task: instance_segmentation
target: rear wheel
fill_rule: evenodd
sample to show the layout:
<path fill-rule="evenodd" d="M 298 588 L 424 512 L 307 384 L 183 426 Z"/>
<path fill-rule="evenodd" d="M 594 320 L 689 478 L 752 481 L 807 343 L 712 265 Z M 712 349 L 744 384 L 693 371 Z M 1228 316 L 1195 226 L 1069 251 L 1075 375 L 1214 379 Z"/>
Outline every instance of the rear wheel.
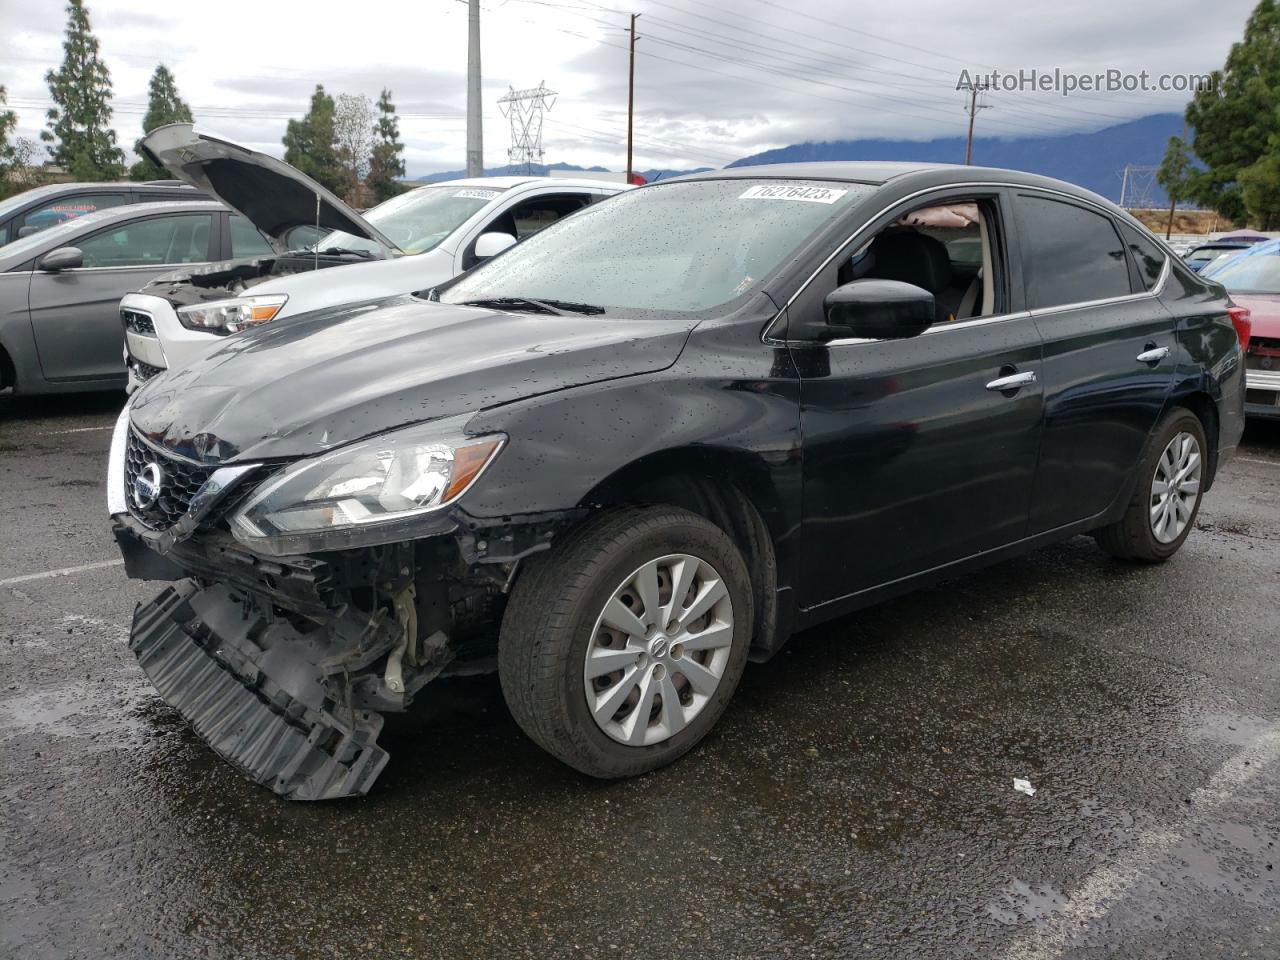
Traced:
<path fill-rule="evenodd" d="M 1095 537 L 1102 548 L 1117 558 L 1161 563 L 1177 551 L 1190 533 L 1199 509 L 1207 464 L 1207 445 L 1203 427 L 1198 417 L 1186 409 L 1178 408 L 1166 415 L 1155 432 L 1140 466 L 1137 485 L 1124 517 L 1118 522 L 1096 532 Z"/>
<path fill-rule="evenodd" d="M 744 669 L 752 624 L 752 594 L 745 563 L 728 535 L 706 520 L 682 509 L 627 508 L 595 518 L 530 565 L 516 585 L 504 617 L 499 648 L 499 673 L 504 695 L 517 722 L 534 741 L 567 764 L 594 777 L 617 778 L 645 772 L 676 760 L 702 739 L 723 712 Z"/>

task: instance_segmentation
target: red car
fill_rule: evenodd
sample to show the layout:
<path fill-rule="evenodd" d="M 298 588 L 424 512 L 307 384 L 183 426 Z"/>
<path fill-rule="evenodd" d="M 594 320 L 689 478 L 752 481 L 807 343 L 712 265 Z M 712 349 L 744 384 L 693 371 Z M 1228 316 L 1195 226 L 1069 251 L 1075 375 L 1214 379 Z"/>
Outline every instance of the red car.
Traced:
<path fill-rule="evenodd" d="M 1248 416 L 1280 419 L 1280 242 L 1273 241 L 1233 260 L 1215 272 L 1210 279 L 1225 286 L 1235 304 L 1250 310 L 1252 326 L 1246 357 L 1246 412 Z"/>

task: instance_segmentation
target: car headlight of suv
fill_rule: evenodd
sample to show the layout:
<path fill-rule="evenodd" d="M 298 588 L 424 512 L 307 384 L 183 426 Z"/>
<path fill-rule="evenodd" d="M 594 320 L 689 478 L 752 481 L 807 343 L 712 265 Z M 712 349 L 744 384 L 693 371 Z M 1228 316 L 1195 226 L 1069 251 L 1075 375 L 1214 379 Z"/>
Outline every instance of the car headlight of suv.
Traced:
<path fill-rule="evenodd" d="M 189 329 L 203 331 L 224 335 L 233 333 L 268 322 L 275 318 L 288 299 L 286 295 L 253 295 L 181 307 L 176 311 L 180 324 Z"/>
<path fill-rule="evenodd" d="M 291 464 L 264 482 L 231 517 L 231 530 L 236 539 L 260 554 L 279 555 L 368 546 L 406 539 L 427 514 L 447 506 L 461 497 L 498 453 L 506 439 L 504 435 L 466 436 L 460 428 L 467 417 L 403 429 L 342 447 L 326 454 Z"/>

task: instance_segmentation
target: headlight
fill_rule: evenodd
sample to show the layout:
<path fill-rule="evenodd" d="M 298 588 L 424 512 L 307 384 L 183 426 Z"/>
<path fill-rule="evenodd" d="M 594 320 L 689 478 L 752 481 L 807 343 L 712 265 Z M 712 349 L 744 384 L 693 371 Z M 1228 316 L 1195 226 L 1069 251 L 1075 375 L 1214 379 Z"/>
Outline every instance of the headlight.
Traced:
<path fill-rule="evenodd" d="M 373 545 L 405 539 L 425 515 L 459 499 L 503 446 L 504 436 L 467 437 L 460 430 L 468 415 L 445 424 L 428 424 L 401 430 L 340 448 L 330 453 L 290 465 L 262 485 L 230 520 L 234 537 L 257 552 L 278 555 Z"/>
<path fill-rule="evenodd" d="M 176 311 L 181 324 L 188 329 L 205 331 L 223 335 L 233 333 L 268 322 L 276 317 L 287 301 L 287 295 L 257 295 L 217 301 L 182 307 Z"/>

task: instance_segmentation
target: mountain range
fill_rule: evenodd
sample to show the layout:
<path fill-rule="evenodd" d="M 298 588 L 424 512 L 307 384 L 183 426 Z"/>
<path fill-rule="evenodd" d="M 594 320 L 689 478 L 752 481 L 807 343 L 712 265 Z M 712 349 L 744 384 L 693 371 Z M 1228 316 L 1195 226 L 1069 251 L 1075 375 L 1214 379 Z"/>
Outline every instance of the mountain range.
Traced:
<path fill-rule="evenodd" d="M 1118 202 L 1126 166 L 1153 167 L 1159 164 L 1171 136 L 1183 134 L 1183 119 L 1179 113 L 1158 113 L 1090 132 L 1010 138 L 975 137 L 973 148 L 974 165 L 1011 168 L 1041 174 L 1072 182 Z M 730 168 L 761 164 L 809 161 L 888 160 L 931 162 L 963 162 L 965 142 L 961 137 L 926 140 L 853 139 L 795 144 L 744 157 L 729 164 Z M 1149 171 L 1131 171 L 1126 199 L 1161 207 L 1168 201 Z M 604 167 L 582 167 L 567 162 L 535 166 L 532 172 L 543 176 L 551 172 L 604 171 Z M 696 170 L 655 170 L 641 171 L 649 182 Z M 424 183 L 466 176 L 464 171 L 451 171 L 419 177 Z M 510 171 L 505 166 L 486 169 L 486 175 L 501 175 Z"/>

